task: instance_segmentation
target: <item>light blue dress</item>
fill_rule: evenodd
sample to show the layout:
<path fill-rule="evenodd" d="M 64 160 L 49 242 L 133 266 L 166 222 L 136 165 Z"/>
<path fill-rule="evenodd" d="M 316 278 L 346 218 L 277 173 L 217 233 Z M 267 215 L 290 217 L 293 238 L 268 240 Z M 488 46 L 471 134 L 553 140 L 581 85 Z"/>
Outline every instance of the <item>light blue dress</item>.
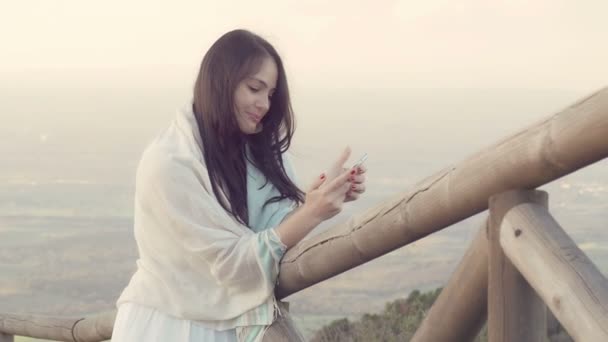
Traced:
<path fill-rule="evenodd" d="M 135 303 L 128 302 L 122 304 L 118 309 L 112 338 L 112 342 L 143 341 L 152 342 L 156 341 L 189 342 L 211 341 L 216 342 L 237 342 L 236 329 L 230 329 L 221 331 L 210 328 L 200 322 L 182 319 L 165 314 L 153 308 L 140 305 Z M 273 228 L 279 225 L 286 215 L 295 208 L 295 202 L 286 199 L 269 204 L 262 211 L 262 207 L 267 200 L 279 194 L 278 190 L 269 182 L 264 186 L 266 182 L 265 176 L 247 160 L 247 195 L 250 228 L 258 234 L 260 259 L 268 269 L 268 273 L 279 263 L 286 250 L 286 246 L 280 241 Z M 295 173 L 289 157 L 284 155 L 284 163 L 287 174 L 294 183 L 296 182 Z M 251 336 L 247 336 L 247 340 L 251 340 L 263 330 L 261 325 L 258 329 L 254 329 Z M 271 311 L 260 313 L 272 315 Z"/>

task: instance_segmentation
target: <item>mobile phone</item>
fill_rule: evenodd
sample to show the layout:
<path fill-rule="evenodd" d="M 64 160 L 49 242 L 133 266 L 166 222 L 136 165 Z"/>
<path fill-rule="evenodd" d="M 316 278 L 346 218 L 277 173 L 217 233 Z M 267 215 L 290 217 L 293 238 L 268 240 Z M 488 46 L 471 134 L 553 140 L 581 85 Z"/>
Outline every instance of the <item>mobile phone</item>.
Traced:
<path fill-rule="evenodd" d="M 351 167 L 351 169 L 359 166 L 365 162 L 367 158 L 367 153 L 363 153 L 365 154 Z"/>

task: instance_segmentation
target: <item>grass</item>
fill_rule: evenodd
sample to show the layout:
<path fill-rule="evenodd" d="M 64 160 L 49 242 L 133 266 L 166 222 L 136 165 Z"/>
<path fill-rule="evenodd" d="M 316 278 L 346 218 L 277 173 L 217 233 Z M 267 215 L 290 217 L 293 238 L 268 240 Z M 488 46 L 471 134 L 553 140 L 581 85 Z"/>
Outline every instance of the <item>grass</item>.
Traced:
<path fill-rule="evenodd" d="M 38 339 L 27 337 L 19 336 L 15 336 L 15 342 L 45 342 L 49 340 L 47 340 Z"/>
<path fill-rule="evenodd" d="M 292 314 L 293 321 L 308 341 L 313 336 L 316 331 L 335 320 L 346 318 L 353 319 L 358 318 L 354 316 L 352 317 L 347 317 L 340 315 L 302 315 Z"/>

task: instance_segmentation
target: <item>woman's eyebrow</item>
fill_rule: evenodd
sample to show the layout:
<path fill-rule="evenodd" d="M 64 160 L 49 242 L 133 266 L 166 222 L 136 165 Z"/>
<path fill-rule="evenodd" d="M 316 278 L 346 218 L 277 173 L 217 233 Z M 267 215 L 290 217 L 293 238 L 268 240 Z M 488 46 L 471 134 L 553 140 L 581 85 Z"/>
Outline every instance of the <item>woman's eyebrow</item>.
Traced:
<path fill-rule="evenodd" d="M 263 86 L 267 88 L 269 88 L 268 84 L 264 81 L 258 78 L 254 77 L 249 77 L 252 79 L 261 83 L 262 83 Z M 273 87 L 272 89 L 274 89 Z"/>

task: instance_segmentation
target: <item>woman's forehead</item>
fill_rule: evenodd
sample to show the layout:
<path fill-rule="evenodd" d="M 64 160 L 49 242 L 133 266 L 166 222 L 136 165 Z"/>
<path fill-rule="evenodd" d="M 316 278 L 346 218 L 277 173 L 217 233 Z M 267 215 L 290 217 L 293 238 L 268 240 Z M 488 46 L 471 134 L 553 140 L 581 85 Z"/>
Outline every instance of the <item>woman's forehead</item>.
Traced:
<path fill-rule="evenodd" d="M 272 89 L 276 87 L 277 80 L 278 76 L 278 72 L 276 64 L 272 58 L 265 58 L 261 61 L 260 66 L 256 72 L 248 77 L 248 78 L 259 82 L 266 87 Z"/>

